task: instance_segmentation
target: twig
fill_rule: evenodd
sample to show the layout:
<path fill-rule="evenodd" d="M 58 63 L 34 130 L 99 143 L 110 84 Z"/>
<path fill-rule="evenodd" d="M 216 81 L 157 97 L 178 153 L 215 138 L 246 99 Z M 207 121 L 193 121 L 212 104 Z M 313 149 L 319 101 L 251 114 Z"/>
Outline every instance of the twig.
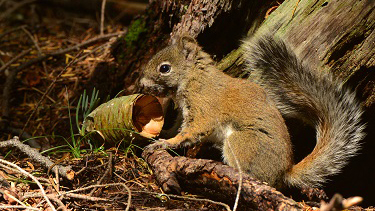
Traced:
<path fill-rule="evenodd" d="M 54 193 L 45 195 L 50 199 L 52 200 L 56 199 L 57 196 L 61 196 L 75 198 L 87 200 L 94 201 L 114 201 L 111 199 L 102 198 L 98 197 L 94 197 L 81 194 L 70 193 L 64 192 L 62 192 L 58 194 Z M 24 200 L 28 198 L 33 198 L 42 197 L 42 194 L 33 192 L 31 193 L 25 193 L 23 197 L 21 198 Z"/>
<path fill-rule="evenodd" d="M 25 204 L 21 201 L 12 195 L 4 191 L 1 191 L 1 193 L 6 195 L 8 197 L 12 199 L 18 203 L 22 206 L 23 206 L 24 210 L 25 209 L 40 210 L 39 209 L 32 207 L 30 207 Z"/>
<path fill-rule="evenodd" d="M 97 197 L 95 197 L 79 194 L 74 193 L 77 192 L 88 190 L 94 188 L 101 187 L 118 186 L 122 186 L 127 190 L 128 194 L 127 206 L 125 210 L 126 211 L 128 211 L 130 207 L 131 203 L 131 190 L 123 183 L 110 183 L 112 184 L 92 185 L 87 187 L 81 188 L 78 189 L 65 192 L 61 192 L 58 194 L 47 194 L 46 196 L 52 200 L 57 197 L 61 196 L 75 198 L 93 201 L 113 201 L 112 199 L 108 199 Z M 31 193 L 25 193 L 21 199 L 22 200 L 24 200 L 28 198 L 38 197 L 42 197 L 42 194 L 33 192 Z"/>
<path fill-rule="evenodd" d="M 101 11 L 101 18 L 100 31 L 100 35 L 103 35 L 104 33 L 104 24 L 105 12 L 106 0 L 102 0 Z"/>
<path fill-rule="evenodd" d="M 132 183 L 136 184 L 141 187 L 144 188 L 145 188 L 145 185 L 142 185 L 141 183 L 134 180 L 127 180 L 115 172 L 113 172 L 115 176 L 116 176 L 120 179 L 126 183 L 124 184 L 128 183 Z"/>
<path fill-rule="evenodd" d="M 219 205 L 225 207 L 227 211 L 231 211 L 230 206 L 226 204 L 221 202 L 214 201 L 209 199 L 191 198 L 193 197 L 182 196 L 171 194 L 163 194 L 155 192 L 143 191 L 132 191 L 135 193 L 143 193 L 159 195 L 163 196 L 167 196 L 169 198 L 173 198 L 189 200 L 194 201 L 208 202 L 210 203 Z"/>
<path fill-rule="evenodd" d="M 30 113 L 29 117 L 26 122 L 24 126 L 20 135 L 21 137 L 31 119 L 38 109 L 40 105 L 51 90 L 53 86 L 60 77 L 62 74 L 64 72 L 74 63 L 76 59 L 82 52 L 79 52 L 74 58 L 74 59 L 69 62 L 65 67 L 55 78 L 49 86 L 38 102 L 35 108 L 31 114 Z"/>
<path fill-rule="evenodd" d="M 50 53 L 47 58 L 51 56 L 55 56 L 59 55 L 64 54 L 73 50 L 78 50 L 83 47 L 102 40 L 108 39 L 112 37 L 120 35 L 126 32 L 124 31 L 114 33 L 101 35 L 90 39 L 84 42 L 78 44 L 74 46 L 54 52 Z"/>
<path fill-rule="evenodd" d="M 99 197 L 97 197 L 86 195 L 71 193 L 66 193 L 68 194 L 64 194 L 64 196 L 69 197 L 81 199 L 93 201 L 113 201 L 112 199 L 108 199 Z"/>
<path fill-rule="evenodd" d="M 111 174 L 113 165 L 112 166 L 112 162 L 113 156 L 111 152 L 109 152 L 109 157 L 108 164 L 106 170 L 101 178 L 97 181 L 97 185 L 101 184 L 105 177 L 107 177 L 108 174 Z M 94 188 L 90 191 L 89 196 L 91 196 L 97 189 L 96 187 Z"/>
<path fill-rule="evenodd" d="M 47 168 L 55 164 L 48 158 L 43 156 L 36 150 L 27 145 L 20 142 L 18 137 L 16 135 L 14 138 L 9 140 L 0 142 L 0 148 L 13 146 L 11 147 L 16 147 L 21 151 L 26 154 L 31 158 L 41 164 Z M 74 171 L 70 169 L 72 168 L 70 166 L 66 166 L 66 167 L 58 165 L 57 165 L 52 169 L 57 168 L 59 173 L 66 178 L 70 180 L 74 179 Z"/>
<path fill-rule="evenodd" d="M 39 54 L 39 56 L 42 55 L 42 52 L 37 42 L 34 38 L 32 34 L 24 27 L 22 27 L 22 29 L 29 37 L 33 43 L 37 50 Z"/>
<path fill-rule="evenodd" d="M 56 209 L 58 210 L 63 209 L 61 210 L 68 211 L 67 207 L 65 206 L 59 198 L 55 197 L 50 197 L 48 194 L 47 196 L 53 201 L 55 202 L 60 206 Z"/>
<path fill-rule="evenodd" d="M 16 27 L 12 29 L 8 30 L 1 34 L 0 35 L 0 40 L 6 35 L 14 32 L 18 30 L 21 30 L 22 28 L 28 26 L 26 25 L 21 25 L 23 26 Z"/>
<path fill-rule="evenodd" d="M 53 169 L 55 170 L 55 181 L 53 181 L 52 177 L 50 177 L 49 173 L 51 169 L 55 166 L 60 163 L 68 157 L 67 155 L 69 154 L 65 154 L 63 157 L 56 161 L 53 165 L 49 167 L 47 171 L 47 175 L 49 178 L 49 179 L 57 192 L 59 192 L 60 188 L 59 179 L 59 175 L 58 170 L 57 168 Z"/>
<path fill-rule="evenodd" d="M 87 57 L 99 50 L 105 49 L 106 47 L 111 45 L 111 44 L 110 40 L 109 42 L 103 44 L 96 47 L 89 52 L 84 55 L 80 56 L 82 57 L 77 58 L 77 60 L 75 61 L 79 62 L 83 60 Z"/>
<path fill-rule="evenodd" d="M 29 177 L 37 184 L 40 189 L 42 194 L 43 194 L 43 197 L 49 205 L 52 210 L 55 211 L 56 211 L 55 207 L 54 206 L 51 202 L 46 195 L 46 194 L 42 186 L 39 182 L 35 177 L 24 170 L 18 166 L 12 163 L 2 159 L 0 159 L 0 162 L 3 163 L 4 163 L 15 168 L 20 172 L 25 175 Z M 0 142 L 0 143 L 4 143 L 2 142 Z"/>
<path fill-rule="evenodd" d="M 67 53 L 74 50 L 78 50 L 83 47 L 99 41 L 111 38 L 111 37 L 120 35 L 124 33 L 123 31 L 115 33 L 107 34 L 90 39 L 86 41 L 70 47 L 53 52 L 45 54 L 34 59 L 32 59 L 10 71 L 10 73 L 7 78 L 4 87 L 2 101 L 2 116 L 6 118 L 9 117 L 10 110 L 9 107 L 10 95 L 14 81 L 18 72 L 23 69 L 28 67 L 34 64 L 44 60 L 50 57 L 53 57 Z"/>
<path fill-rule="evenodd" d="M 95 185 L 93 185 L 86 187 L 74 190 L 69 191 L 65 193 L 70 193 L 82 191 L 90 189 L 96 187 L 100 187 L 117 186 L 122 186 L 126 189 L 128 193 L 128 197 L 127 206 L 125 210 L 126 211 L 128 211 L 130 207 L 131 201 L 131 191 L 127 185 L 123 183 L 113 183 L 109 184 Z"/>
<path fill-rule="evenodd" d="M 332 198 L 329 203 L 325 203 L 323 200 L 320 209 L 322 211 L 338 211 L 347 209 L 352 206 L 359 204 L 363 200 L 362 197 L 357 197 L 359 196 L 348 198 L 349 199 L 344 199 L 342 195 L 336 193 Z"/>
<path fill-rule="evenodd" d="M 9 15 L 21 7 L 28 4 L 35 2 L 37 0 L 25 0 L 16 4 L 11 8 L 2 13 L 2 15 L 0 17 L 0 22 Z"/>
<path fill-rule="evenodd" d="M 29 37 L 34 44 L 34 45 L 36 48 L 38 52 L 38 56 L 41 56 L 43 54 L 40 47 L 39 46 L 38 42 L 34 39 L 33 35 L 24 27 L 22 29 Z M 47 75 L 47 69 L 45 61 L 42 61 L 42 64 L 45 72 Z"/>
<path fill-rule="evenodd" d="M 26 207 L 21 205 L 0 205 L 0 209 L 25 209 L 36 210 L 38 211 L 39 209 L 31 207 L 26 206 L 28 207 Z"/>
<path fill-rule="evenodd" d="M 43 94 L 45 93 L 40 90 L 34 87 L 31 88 L 31 89 L 43 95 L 45 95 Z M 47 94 L 46 98 L 48 99 L 54 104 L 57 102 L 49 96 Z"/>
<path fill-rule="evenodd" d="M 0 68 L 0 74 L 3 71 L 13 63 L 19 59 L 23 57 L 27 54 L 31 52 L 32 50 L 32 48 L 31 48 L 27 50 L 25 50 L 23 51 L 16 56 L 12 58 L 12 59 L 2 66 Z"/>
<path fill-rule="evenodd" d="M 21 137 L 22 140 L 27 140 L 27 144 L 32 147 L 34 148 L 38 148 L 40 149 L 42 147 L 31 135 L 26 132 L 25 131 Z M 15 128 L 8 126 L 5 128 L 0 128 L 5 132 L 10 133 L 14 136 L 18 135 L 20 134 L 22 130 L 18 128 Z M 4 121 L 8 121 L 6 120 L 1 120 Z"/>

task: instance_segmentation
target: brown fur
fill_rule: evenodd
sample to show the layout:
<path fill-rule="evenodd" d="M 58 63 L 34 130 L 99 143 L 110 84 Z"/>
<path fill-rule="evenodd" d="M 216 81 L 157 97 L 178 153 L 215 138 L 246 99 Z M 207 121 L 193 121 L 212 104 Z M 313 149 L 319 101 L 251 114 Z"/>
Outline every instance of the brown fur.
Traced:
<path fill-rule="evenodd" d="M 292 148 L 288 131 L 283 118 L 276 105 L 276 101 L 259 85 L 248 80 L 238 79 L 228 76 L 215 68 L 214 62 L 207 53 L 203 51 L 193 38 L 184 36 L 155 55 L 145 68 L 141 82 L 146 92 L 159 96 L 171 96 L 182 110 L 183 122 L 179 133 L 174 137 L 164 141 L 171 147 L 177 147 L 182 144 L 193 144 L 199 141 L 210 141 L 222 149 L 224 161 L 234 167 L 238 167 L 235 160 L 239 161 L 240 167 L 250 175 L 274 186 L 279 187 L 300 176 L 304 168 L 312 163 L 309 159 L 314 159 L 315 154 L 321 153 L 316 151 L 298 165 L 293 167 L 292 156 Z M 163 64 L 170 65 L 171 69 L 169 73 L 160 73 L 160 68 Z M 297 91 L 287 94 L 290 96 L 301 95 Z M 306 183 L 290 182 L 290 184 L 302 186 Z"/>

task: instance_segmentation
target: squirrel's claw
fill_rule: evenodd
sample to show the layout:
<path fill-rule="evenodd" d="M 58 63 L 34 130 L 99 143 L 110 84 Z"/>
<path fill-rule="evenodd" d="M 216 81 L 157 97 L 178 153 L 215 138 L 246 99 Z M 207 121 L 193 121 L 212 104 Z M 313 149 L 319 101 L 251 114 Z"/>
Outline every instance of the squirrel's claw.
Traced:
<path fill-rule="evenodd" d="M 179 147 L 170 143 L 165 139 L 159 139 L 159 141 L 153 143 L 147 146 L 148 149 L 155 150 L 162 150 L 170 148 L 175 148 Z"/>

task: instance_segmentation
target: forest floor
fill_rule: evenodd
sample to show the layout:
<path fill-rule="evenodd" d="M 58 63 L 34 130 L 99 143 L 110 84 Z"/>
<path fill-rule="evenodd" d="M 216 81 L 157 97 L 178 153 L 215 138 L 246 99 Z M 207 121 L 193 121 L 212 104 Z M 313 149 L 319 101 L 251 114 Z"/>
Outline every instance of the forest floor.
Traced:
<path fill-rule="evenodd" d="M 188 198 L 197 198 L 195 196 L 179 199 L 164 194 L 156 183 L 151 170 L 140 156 L 136 147 L 119 144 L 111 146 L 94 146 L 79 139 L 75 118 L 77 103 L 97 64 L 101 62 L 110 62 L 114 59 L 109 54 L 111 41 L 124 32 L 134 14 L 126 18 L 107 15 L 102 35 L 100 35 L 100 10 L 92 12 L 71 11 L 51 5 L 35 4 L 16 5 L 19 3 L 0 1 L 0 81 L 2 109 L 1 130 L 1 140 L 5 141 L 22 134 L 21 140 L 33 138 L 40 152 L 56 165 L 70 166 L 75 173 L 72 179 L 58 178 L 50 171 L 53 166 L 46 166 L 31 159 L 28 155 L 13 147 L 0 147 L 1 159 L 12 162 L 27 173 L 22 173 L 13 167 L 7 168 L 3 162 L 0 168 L 0 178 L 2 182 L 0 188 L 1 202 L 0 209 L 19 210 L 32 207 L 44 210 L 52 210 L 43 197 L 42 188 L 56 208 L 72 210 L 124 210 L 129 206 L 131 210 L 197 209 L 206 210 L 222 210 L 222 206 L 209 202 L 199 202 Z M 42 187 L 37 186 L 37 180 L 41 183 Z M 20 5 L 15 11 L 11 9 Z M 15 83 L 8 83 L 13 79 Z"/>
<path fill-rule="evenodd" d="M 111 54 L 111 46 L 117 38 L 126 32 L 129 24 L 134 17 L 142 12 L 148 3 L 138 3 L 137 9 L 127 10 L 129 14 L 122 13 L 118 15 L 107 13 L 103 27 L 101 27 L 100 9 L 73 9 L 67 5 L 62 7 L 46 3 L 33 4 L 34 0 L 14 1 L 0 1 L 0 91 L 1 113 L 0 128 L 0 210 L 53 210 L 47 199 L 48 198 L 56 209 L 69 210 L 228 210 L 221 204 L 186 192 L 181 196 L 164 193 L 158 184 L 151 169 L 141 156 L 142 150 L 140 146 L 118 143 L 91 143 L 78 134 L 83 120 L 80 115 L 76 124 L 76 117 L 80 97 L 86 89 L 89 94 L 88 87 L 93 87 L 92 76 L 98 65 L 102 63 L 110 63 L 116 65 Z M 69 166 L 67 177 L 55 175 L 52 169 L 56 166 Z M 38 158 L 26 147 L 17 142 L 14 136 L 20 136 L 20 141 L 26 141 L 38 150 Z M 110 70 L 102 75 L 111 74 Z M 6 146 L 5 143 L 14 143 Z"/>

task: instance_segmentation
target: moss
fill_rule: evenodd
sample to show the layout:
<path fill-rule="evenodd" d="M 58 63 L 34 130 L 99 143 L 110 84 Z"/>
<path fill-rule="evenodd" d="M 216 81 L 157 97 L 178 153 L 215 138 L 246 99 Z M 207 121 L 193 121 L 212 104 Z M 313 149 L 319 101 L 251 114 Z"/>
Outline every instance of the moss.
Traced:
<path fill-rule="evenodd" d="M 128 32 L 124 38 L 125 42 L 125 46 L 130 49 L 133 49 L 134 47 L 134 42 L 135 44 L 138 40 L 141 34 L 147 31 L 146 24 L 145 20 L 142 18 L 135 20 L 130 26 L 128 30 Z"/>

